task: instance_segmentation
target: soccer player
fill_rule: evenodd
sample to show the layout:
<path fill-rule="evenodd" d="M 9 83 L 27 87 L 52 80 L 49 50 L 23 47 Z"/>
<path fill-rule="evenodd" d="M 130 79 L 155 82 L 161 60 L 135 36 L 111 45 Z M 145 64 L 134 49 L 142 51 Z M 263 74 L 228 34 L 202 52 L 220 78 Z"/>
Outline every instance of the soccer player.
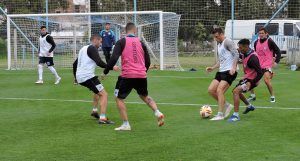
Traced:
<path fill-rule="evenodd" d="M 101 38 L 102 36 L 102 49 L 105 56 L 106 62 L 107 64 L 109 60 L 111 55 L 110 53 L 114 44 L 115 44 L 115 36 L 114 32 L 110 29 L 110 23 L 106 23 L 105 28 L 105 30 L 102 30 L 100 33 Z"/>
<path fill-rule="evenodd" d="M 251 111 L 255 110 L 255 107 L 249 103 L 243 93 L 244 93 L 254 88 L 258 85 L 259 81 L 262 77 L 263 76 L 263 72 L 260 66 L 259 60 L 257 55 L 256 52 L 249 47 L 250 43 L 251 42 L 247 39 L 243 39 L 238 42 L 239 48 L 240 53 L 241 53 L 240 57 L 242 60 L 243 67 L 244 71 L 244 75 L 243 78 L 237 85 L 233 90 L 234 108 L 234 112 L 232 116 L 227 120 L 230 122 L 240 121 L 239 112 L 239 107 L 240 99 L 244 102 L 247 107 L 245 111 L 242 113 L 246 114 Z"/>
<path fill-rule="evenodd" d="M 214 79 L 209 86 L 208 89 L 209 94 L 218 101 L 218 112 L 216 116 L 211 119 L 212 120 L 224 120 L 224 118 L 228 117 L 230 112 L 232 108 L 232 105 L 225 101 L 225 97 L 224 95 L 227 90 L 235 79 L 236 79 L 237 75 L 236 68 L 237 70 L 237 64 L 239 56 L 236 46 L 233 41 L 225 37 L 223 30 L 220 28 L 215 28 L 212 33 L 214 37 L 218 44 L 218 55 L 219 59 L 217 63 L 213 66 L 211 67 L 207 67 L 206 70 L 208 72 L 212 72 L 214 69 L 219 68 L 219 70 L 216 74 Z"/>
<path fill-rule="evenodd" d="M 114 129 L 117 131 L 124 130 L 131 130 L 131 127 L 128 121 L 128 118 L 126 108 L 124 101 L 130 93 L 132 89 L 135 89 L 140 97 L 153 111 L 158 120 L 158 125 L 161 126 L 164 124 L 164 115 L 159 111 L 157 106 L 154 100 L 148 95 L 147 84 L 147 71 L 150 65 L 150 58 L 146 47 L 135 34 L 137 30 L 136 26 L 132 23 L 127 23 L 126 28 L 126 32 L 127 36 L 121 39 L 117 42 L 113 51 L 112 57 L 103 73 L 104 75 L 108 74 L 110 68 L 115 65 L 119 57 L 121 56 L 122 66 L 122 72 L 119 78 L 116 86 L 119 86 L 119 91 L 116 91 L 117 96 L 116 101 L 120 114 L 123 124 L 119 127 Z"/>
<path fill-rule="evenodd" d="M 38 52 L 39 56 L 38 73 L 38 80 L 34 83 L 39 84 L 43 84 L 43 65 L 45 64 L 47 65 L 49 70 L 54 74 L 55 78 L 55 83 L 56 85 L 60 83 L 61 78 L 58 74 L 53 66 L 54 65 L 53 58 L 53 50 L 55 49 L 56 45 L 54 41 L 52 36 L 47 32 L 47 28 L 45 26 L 41 26 L 40 30 L 39 45 Z"/>
<path fill-rule="evenodd" d="M 265 28 L 261 28 L 260 30 L 259 28 L 259 38 L 254 44 L 254 48 L 257 54 L 260 61 L 261 68 L 263 69 L 264 75 L 264 81 L 267 86 L 268 89 L 271 96 L 270 97 L 270 102 L 274 103 L 276 101 L 273 89 L 271 82 L 273 75 L 272 67 L 276 67 L 279 62 L 280 62 L 281 54 L 280 50 L 274 41 L 270 38 L 266 29 Z M 255 101 L 256 97 L 254 91 L 252 90 L 250 96 L 248 100 L 251 101 Z"/>
<path fill-rule="evenodd" d="M 98 66 L 102 68 L 106 68 L 106 63 L 103 62 L 100 57 L 98 53 L 98 48 L 100 47 L 101 43 L 101 37 L 98 35 L 93 35 L 90 40 L 91 41 L 91 45 L 87 45 L 81 48 L 79 52 L 78 57 L 73 64 L 73 73 L 76 78 L 77 82 L 81 85 L 88 88 L 89 89 L 94 92 L 93 101 L 93 107 L 91 115 L 92 116 L 96 118 L 99 118 L 99 124 L 112 124 L 115 123 L 111 121 L 106 117 L 107 103 L 107 93 L 104 88 L 100 81 L 98 80 L 98 76 L 95 76 L 95 68 Z M 98 110 L 98 104 L 100 100 L 100 115 L 99 117 Z M 118 70 L 118 67 L 113 67 L 114 70 Z"/>

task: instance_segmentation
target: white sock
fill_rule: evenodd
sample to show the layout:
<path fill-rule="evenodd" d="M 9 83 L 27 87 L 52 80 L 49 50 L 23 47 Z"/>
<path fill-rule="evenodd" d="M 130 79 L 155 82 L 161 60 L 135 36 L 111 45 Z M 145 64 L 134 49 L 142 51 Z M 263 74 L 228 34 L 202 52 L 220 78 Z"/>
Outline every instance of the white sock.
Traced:
<path fill-rule="evenodd" d="M 239 117 L 239 113 L 238 112 L 234 112 L 233 115 Z"/>
<path fill-rule="evenodd" d="M 39 80 L 43 80 L 43 65 L 39 64 L 38 67 L 38 72 Z"/>
<path fill-rule="evenodd" d="M 155 116 L 157 116 L 162 113 L 157 109 L 154 111 Z"/>
<path fill-rule="evenodd" d="M 225 104 L 225 106 L 230 106 L 230 103 L 226 101 Z"/>
<path fill-rule="evenodd" d="M 99 110 L 95 107 L 93 107 L 92 111 L 95 112 L 97 112 Z"/>
<path fill-rule="evenodd" d="M 57 79 L 59 77 L 54 67 L 52 66 L 47 67 L 49 68 L 49 69 L 55 76 Z"/>
<path fill-rule="evenodd" d="M 275 98 L 275 96 L 271 96 L 270 98 Z"/>
<path fill-rule="evenodd" d="M 130 126 L 129 122 L 127 120 L 125 121 L 124 119 L 123 124 L 125 126 Z"/>
<path fill-rule="evenodd" d="M 106 117 L 106 115 L 104 114 L 100 114 L 100 119 L 105 119 Z"/>
<path fill-rule="evenodd" d="M 246 107 L 250 108 L 252 105 L 253 104 L 250 104 Z"/>
<path fill-rule="evenodd" d="M 252 99 L 253 98 L 257 96 L 255 94 L 251 94 Z"/>
<path fill-rule="evenodd" d="M 223 112 L 218 112 L 217 116 L 218 115 L 219 116 L 223 116 Z"/>

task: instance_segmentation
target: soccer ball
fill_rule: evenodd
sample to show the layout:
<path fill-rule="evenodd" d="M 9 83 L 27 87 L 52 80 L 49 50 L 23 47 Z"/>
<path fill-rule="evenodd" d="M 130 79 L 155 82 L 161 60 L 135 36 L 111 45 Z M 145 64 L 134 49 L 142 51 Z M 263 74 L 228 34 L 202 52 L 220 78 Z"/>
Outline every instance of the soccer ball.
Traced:
<path fill-rule="evenodd" d="M 200 116 L 203 118 L 209 118 L 211 116 L 212 112 L 212 110 L 210 106 L 208 105 L 203 105 L 200 110 Z"/>

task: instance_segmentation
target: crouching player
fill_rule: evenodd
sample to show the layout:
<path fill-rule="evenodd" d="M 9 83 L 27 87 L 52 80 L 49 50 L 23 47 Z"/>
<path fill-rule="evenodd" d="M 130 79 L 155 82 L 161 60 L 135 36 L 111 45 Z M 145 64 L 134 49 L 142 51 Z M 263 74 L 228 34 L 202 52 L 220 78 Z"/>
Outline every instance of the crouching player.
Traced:
<path fill-rule="evenodd" d="M 248 102 L 243 93 L 250 91 L 258 85 L 260 79 L 262 78 L 263 74 L 257 55 L 254 50 L 253 50 L 249 47 L 250 43 L 251 42 L 247 39 L 243 39 L 238 42 L 238 43 L 240 54 L 240 58 L 241 56 L 244 71 L 244 75 L 243 78 L 237 85 L 233 90 L 234 108 L 234 112 L 232 116 L 230 117 L 228 121 L 231 122 L 239 121 L 240 120 L 239 113 L 238 114 L 239 110 L 240 98 L 247 106 L 243 114 L 246 114 L 251 111 L 255 110 L 255 107 Z"/>

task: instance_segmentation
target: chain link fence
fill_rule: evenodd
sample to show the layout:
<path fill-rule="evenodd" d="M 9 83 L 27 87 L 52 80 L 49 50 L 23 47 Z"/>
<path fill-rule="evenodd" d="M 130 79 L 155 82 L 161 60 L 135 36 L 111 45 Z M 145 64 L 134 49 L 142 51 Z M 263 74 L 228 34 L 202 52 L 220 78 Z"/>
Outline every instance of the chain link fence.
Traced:
<path fill-rule="evenodd" d="M 181 55 L 188 55 L 192 56 L 199 55 L 213 55 L 214 51 L 213 43 L 213 39 L 210 33 L 214 26 L 219 26 L 225 28 L 226 21 L 231 19 L 231 0 L 137 0 L 136 2 L 138 11 L 142 11 L 161 10 L 165 12 L 174 12 L 181 15 L 178 39 L 178 49 Z M 5 9 L 8 14 L 44 13 L 62 13 L 85 12 L 109 12 L 132 11 L 134 10 L 134 0 L 43 0 L 39 1 L 35 0 L 0 0 L 0 6 Z M 234 0 L 234 16 L 236 20 L 270 19 L 278 9 L 286 0 Z M 300 0 L 290 0 L 284 8 L 275 18 L 278 19 L 292 19 L 300 20 Z M 0 13 L 0 57 L 5 57 L 6 21 L 2 13 Z"/>

